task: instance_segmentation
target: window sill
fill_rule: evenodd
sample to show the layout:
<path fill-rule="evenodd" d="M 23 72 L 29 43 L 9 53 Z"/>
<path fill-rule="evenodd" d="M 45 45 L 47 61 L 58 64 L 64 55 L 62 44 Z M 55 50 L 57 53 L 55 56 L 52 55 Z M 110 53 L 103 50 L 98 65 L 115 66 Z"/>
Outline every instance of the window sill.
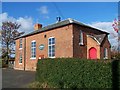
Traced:
<path fill-rule="evenodd" d="M 51 58 L 56 58 L 54 57 L 48 57 Z"/>
<path fill-rule="evenodd" d="M 80 47 L 81 46 L 85 45 L 83 43 L 79 43 Z"/>
<path fill-rule="evenodd" d="M 104 57 L 103 59 L 108 59 L 108 57 Z"/>
<path fill-rule="evenodd" d="M 22 63 L 19 63 L 20 66 Z"/>
<path fill-rule="evenodd" d="M 22 50 L 22 48 L 19 48 L 19 50 Z"/>
<path fill-rule="evenodd" d="M 35 58 L 31 57 L 30 59 L 36 59 L 36 56 Z"/>

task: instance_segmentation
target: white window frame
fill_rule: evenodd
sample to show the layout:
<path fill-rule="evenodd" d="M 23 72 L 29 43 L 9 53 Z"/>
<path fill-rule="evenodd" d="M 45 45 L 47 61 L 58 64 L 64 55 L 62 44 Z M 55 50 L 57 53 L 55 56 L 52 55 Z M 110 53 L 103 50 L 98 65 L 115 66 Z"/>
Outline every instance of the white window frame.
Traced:
<path fill-rule="evenodd" d="M 83 45 L 83 34 L 82 30 L 80 30 L 79 35 L 79 45 Z"/>
<path fill-rule="evenodd" d="M 22 60 L 23 60 L 22 55 L 21 53 L 19 58 L 19 64 L 22 64 Z M 21 60 L 20 60 L 21 59 Z M 21 61 L 21 62 L 20 62 Z"/>
<path fill-rule="evenodd" d="M 108 49 L 106 48 L 104 48 L 104 59 L 108 59 Z"/>
<path fill-rule="evenodd" d="M 52 42 L 52 38 L 56 39 L 54 38 L 56 37 L 49 37 L 48 40 L 48 57 L 51 58 L 55 58 L 55 40 L 53 45 L 52 43 L 50 44 L 49 45 L 49 41 L 51 38 L 51 42 Z M 51 51 L 50 53 L 49 51 L 49 47 L 52 46 L 50 47 L 54 46 L 54 56 L 52 56 L 52 54 L 53 52 L 52 53 L 53 49 L 51 47 Z M 50 55 L 51 52 L 51 56 Z"/>
<path fill-rule="evenodd" d="M 35 48 L 34 45 L 32 47 L 32 43 L 35 43 L 37 42 L 34 40 L 32 41 L 31 42 L 31 55 L 30 59 L 36 59 L 36 44 L 35 44 Z M 34 55 L 35 52 L 35 57 L 33 57 Z"/>
<path fill-rule="evenodd" d="M 22 38 L 20 38 L 19 41 L 19 50 L 22 49 Z"/>

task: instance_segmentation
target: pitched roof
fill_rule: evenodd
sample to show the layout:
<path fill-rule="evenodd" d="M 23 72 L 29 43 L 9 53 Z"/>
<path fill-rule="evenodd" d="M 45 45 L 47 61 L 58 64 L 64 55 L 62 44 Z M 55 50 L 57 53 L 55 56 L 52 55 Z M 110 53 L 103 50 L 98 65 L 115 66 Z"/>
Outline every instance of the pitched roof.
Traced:
<path fill-rule="evenodd" d="M 106 35 L 107 34 L 102 34 L 98 35 L 94 35 L 96 38 L 100 43 L 100 45 L 103 41 Z"/>
<path fill-rule="evenodd" d="M 91 38 L 97 42 L 101 45 L 103 41 L 106 36 L 106 34 L 94 35 L 88 35 L 90 34 L 86 35 Z"/>
<path fill-rule="evenodd" d="M 95 28 L 82 23 L 70 18 L 67 19 L 63 21 L 58 22 L 44 27 L 38 30 L 34 30 L 33 32 L 23 35 L 17 38 L 16 39 L 29 36 L 32 35 L 42 32 L 54 29 L 55 28 L 56 28 L 70 24 L 77 24 L 81 26 L 83 26 L 94 29 L 106 34 L 110 34 L 109 33 Z"/>

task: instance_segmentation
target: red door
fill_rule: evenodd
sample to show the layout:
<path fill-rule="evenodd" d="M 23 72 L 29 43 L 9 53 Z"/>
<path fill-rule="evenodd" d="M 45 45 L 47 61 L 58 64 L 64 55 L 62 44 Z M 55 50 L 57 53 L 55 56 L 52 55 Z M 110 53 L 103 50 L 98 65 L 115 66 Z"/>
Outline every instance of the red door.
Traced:
<path fill-rule="evenodd" d="M 93 47 L 89 49 L 89 59 L 97 59 L 97 52 L 96 48 Z"/>

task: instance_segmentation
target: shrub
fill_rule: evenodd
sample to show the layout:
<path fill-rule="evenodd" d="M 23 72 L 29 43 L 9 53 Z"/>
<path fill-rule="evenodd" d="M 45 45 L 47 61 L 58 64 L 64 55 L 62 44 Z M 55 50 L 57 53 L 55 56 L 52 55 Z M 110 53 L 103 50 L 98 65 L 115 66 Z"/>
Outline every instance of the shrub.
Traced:
<path fill-rule="evenodd" d="M 102 62 L 87 60 L 83 60 L 76 58 L 57 58 L 55 59 L 50 59 L 38 60 L 36 76 L 36 81 L 42 84 L 46 83 L 46 81 L 48 86 L 52 88 L 112 88 L 112 63 L 110 62 L 104 63 L 106 62 Z M 120 64 L 119 65 L 120 67 Z M 120 72 L 120 69 L 119 70 Z"/>
<path fill-rule="evenodd" d="M 119 52 L 116 56 L 116 59 L 119 60 L 120 60 L 120 54 Z"/>

